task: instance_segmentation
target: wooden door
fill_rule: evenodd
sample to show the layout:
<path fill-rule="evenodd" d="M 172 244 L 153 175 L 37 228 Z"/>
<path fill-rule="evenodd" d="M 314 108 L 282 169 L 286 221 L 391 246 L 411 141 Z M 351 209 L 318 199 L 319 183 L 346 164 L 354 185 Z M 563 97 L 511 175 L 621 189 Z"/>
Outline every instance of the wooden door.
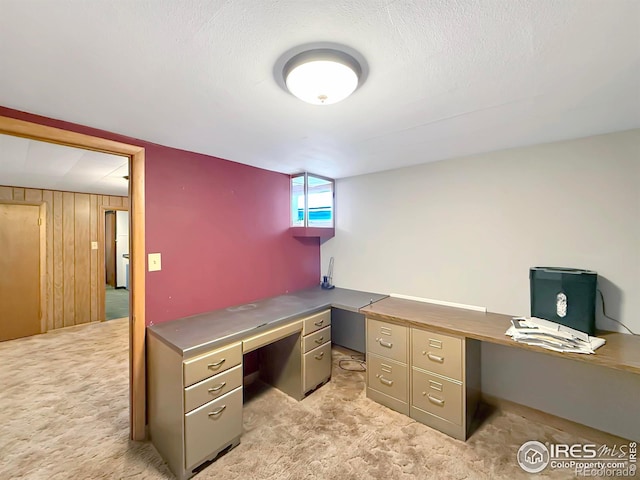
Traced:
<path fill-rule="evenodd" d="M 106 284 L 116 288 L 116 245 L 115 241 L 116 237 L 116 218 L 115 211 L 105 211 L 105 260 Z"/>
<path fill-rule="evenodd" d="M 0 204 L 0 341 L 8 340 L 41 333 L 40 290 L 40 207 L 33 205 Z"/>

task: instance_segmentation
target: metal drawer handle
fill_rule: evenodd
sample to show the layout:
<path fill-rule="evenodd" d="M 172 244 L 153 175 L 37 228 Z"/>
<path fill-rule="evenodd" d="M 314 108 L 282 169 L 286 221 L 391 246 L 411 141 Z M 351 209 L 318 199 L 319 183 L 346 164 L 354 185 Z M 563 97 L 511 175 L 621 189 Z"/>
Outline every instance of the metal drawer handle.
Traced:
<path fill-rule="evenodd" d="M 315 339 L 315 341 L 318 345 L 319 344 L 323 343 L 323 336 L 322 336 L 317 339 Z"/>
<path fill-rule="evenodd" d="M 386 379 L 381 375 L 377 375 L 381 383 L 385 384 L 383 385 L 392 386 L 394 381 Z"/>
<path fill-rule="evenodd" d="M 322 320 L 318 322 L 314 322 L 314 325 L 319 327 L 323 325 L 324 320 Z"/>
<path fill-rule="evenodd" d="M 209 417 L 220 415 L 226 408 L 226 405 L 223 405 L 214 411 L 209 413 L 208 414 Z"/>
<path fill-rule="evenodd" d="M 223 382 L 218 385 L 214 387 L 209 388 L 208 391 L 209 393 L 214 392 L 216 392 L 222 389 L 226 384 L 226 382 Z"/>
<path fill-rule="evenodd" d="M 444 358 L 440 356 L 435 355 L 431 353 L 428 353 L 427 356 L 430 360 L 440 363 L 442 363 L 444 362 Z"/>
<path fill-rule="evenodd" d="M 390 342 L 384 341 L 384 340 L 380 338 L 376 340 L 378 341 L 378 343 L 382 346 L 388 348 L 392 348 L 393 344 Z"/>
<path fill-rule="evenodd" d="M 320 354 L 319 355 L 315 355 L 314 358 L 317 360 L 321 360 L 323 358 L 324 354 L 324 352 L 320 352 Z"/>
<path fill-rule="evenodd" d="M 445 402 L 445 400 L 437 398 L 437 397 L 430 395 L 432 394 L 427 394 L 427 399 L 428 397 L 429 401 L 439 406 L 444 406 Z M 424 391 L 423 394 L 424 396 Z"/>
<path fill-rule="evenodd" d="M 223 364 L 226 360 L 225 358 L 222 358 L 220 361 L 213 363 L 207 365 L 207 366 L 209 369 L 213 369 L 218 367 Z"/>

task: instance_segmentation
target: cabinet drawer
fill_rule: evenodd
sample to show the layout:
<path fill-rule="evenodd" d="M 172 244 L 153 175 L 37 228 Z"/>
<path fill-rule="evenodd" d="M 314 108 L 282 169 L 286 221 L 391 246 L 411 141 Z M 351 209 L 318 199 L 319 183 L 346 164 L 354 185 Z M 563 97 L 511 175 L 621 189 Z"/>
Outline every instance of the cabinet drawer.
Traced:
<path fill-rule="evenodd" d="M 329 326 L 315 332 L 304 337 L 303 338 L 303 353 L 306 353 L 315 348 L 331 340 L 331 327 Z"/>
<path fill-rule="evenodd" d="M 218 450 L 224 447 L 242 433 L 242 388 L 240 387 L 209 403 L 185 415 L 185 468 L 189 469 L 206 459 Z"/>
<path fill-rule="evenodd" d="M 371 352 L 403 363 L 407 363 L 407 327 L 371 319 L 367 319 L 367 352 Z"/>
<path fill-rule="evenodd" d="M 303 394 L 314 388 L 331 376 L 331 368 L 332 364 L 331 351 L 331 343 L 329 341 L 323 345 L 314 349 L 303 355 Z"/>
<path fill-rule="evenodd" d="M 407 386 L 408 382 L 407 378 L 408 374 L 407 366 L 390 360 L 373 355 L 367 355 L 367 383 L 369 387 L 403 402 L 407 402 Z"/>
<path fill-rule="evenodd" d="M 454 379 L 462 381 L 462 339 L 446 335 L 435 333 L 420 329 L 412 328 L 412 365 L 421 369 L 432 372 Z"/>
<path fill-rule="evenodd" d="M 462 388 L 461 384 L 447 380 L 443 378 L 418 371 L 413 369 L 412 396 L 412 405 L 425 411 L 458 425 L 462 425 Z"/>
<path fill-rule="evenodd" d="M 184 361 L 183 366 L 184 386 L 186 387 L 213 375 L 229 369 L 241 363 L 242 359 L 242 350 L 241 343 L 235 343 L 200 356 Z"/>
<path fill-rule="evenodd" d="M 243 375 L 242 365 L 238 365 L 224 372 L 208 378 L 185 389 L 185 412 L 188 412 L 231 391 L 242 385 Z"/>
<path fill-rule="evenodd" d="M 279 327 L 273 328 L 243 341 L 242 345 L 243 345 L 242 349 L 243 353 L 247 353 L 269 344 L 273 343 L 281 339 L 300 331 L 301 329 L 301 321 L 294 321 L 290 323 Z"/>
<path fill-rule="evenodd" d="M 327 326 L 331 325 L 331 309 L 318 313 L 303 319 L 303 335 L 307 335 Z"/>

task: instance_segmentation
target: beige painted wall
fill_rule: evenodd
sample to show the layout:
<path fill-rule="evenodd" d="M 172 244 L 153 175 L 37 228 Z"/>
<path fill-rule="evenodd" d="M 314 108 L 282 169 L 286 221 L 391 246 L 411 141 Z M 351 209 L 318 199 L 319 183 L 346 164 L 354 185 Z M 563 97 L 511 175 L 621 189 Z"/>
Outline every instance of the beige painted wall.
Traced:
<path fill-rule="evenodd" d="M 339 180 L 336 189 L 336 236 L 321 246 L 323 273 L 331 256 L 335 258 L 333 281 L 337 286 L 386 293 L 397 293 L 483 306 L 490 311 L 516 315 L 529 315 L 529 267 L 539 265 L 596 269 L 607 304 L 607 313 L 640 333 L 640 161 L 640 129 L 587 138 L 502 151 Z M 523 358 L 519 351 L 484 346 L 483 388 L 489 393 L 524 404 L 522 393 L 532 386 L 499 366 Z M 598 406 L 605 397 L 588 389 L 582 392 L 584 407 L 575 407 L 572 419 L 620 434 L 634 430 L 640 437 L 640 419 L 626 423 L 623 412 L 603 424 L 597 421 Z M 603 389 L 640 397 L 640 380 L 623 374 L 622 381 Z M 549 410 L 549 405 L 565 403 L 563 393 L 551 393 L 543 403 L 535 399 L 538 395 L 528 396 L 531 407 Z M 594 381 L 612 382 L 605 369 L 587 368 Z M 617 325 L 604 319 L 599 311 L 597 319 L 598 328 L 623 331 Z M 550 375 L 547 389 L 555 389 L 569 379 Z M 550 360 L 562 371 L 562 360 Z M 564 409 L 550 412 L 569 417 Z"/>
<path fill-rule="evenodd" d="M 101 247 L 104 242 L 98 235 L 102 206 L 128 208 L 129 201 L 127 197 L 56 191 L 8 186 L 0 186 L 0 199 L 19 202 L 46 203 L 46 229 L 47 274 L 46 281 L 47 307 L 45 312 L 47 331 L 80 324 L 97 321 L 104 316 L 104 306 L 98 304 L 98 289 L 104 288 L 104 279 L 99 279 L 98 250 L 91 250 L 91 241 L 97 241 Z"/>

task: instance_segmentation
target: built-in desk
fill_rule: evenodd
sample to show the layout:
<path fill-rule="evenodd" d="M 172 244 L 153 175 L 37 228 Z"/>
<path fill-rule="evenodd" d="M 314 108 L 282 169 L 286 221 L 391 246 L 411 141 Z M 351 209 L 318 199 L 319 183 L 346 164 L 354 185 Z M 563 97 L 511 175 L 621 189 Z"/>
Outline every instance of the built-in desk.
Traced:
<path fill-rule="evenodd" d="M 367 320 L 367 396 L 376 401 L 457 438 L 466 439 L 480 393 L 480 341 L 508 346 L 632 373 L 640 375 L 640 337 L 610 332 L 597 333 L 607 342 L 592 355 L 556 352 L 516 342 L 504 334 L 511 324 L 511 316 L 486 313 L 390 297 L 361 309 Z"/>
<path fill-rule="evenodd" d="M 260 374 L 264 380 L 299 401 L 331 377 L 332 311 L 345 312 L 363 319 L 358 310 L 387 296 L 339 288 L 324 290 L 319 287 L 302 291 L 154 325 L 147 327 L 148 422 L 151 440 L 179 479 L 187 479 L 220 455 L 238 444 L 242 433 L 243 355 L 258 350 L 260 354 Z"/>
<path fill-rule="evenodd" d="M 363 307 L 360 311 L 368 317 L 381 320 L 398 321 L 439 332 L 532 351 L 629 372 L 640 374 L 640 337 L 612 332 L 598 332 L 597 336 L 606 339 L 606 344 L 601 347 L 593 355 L 557 352 L 513 341 L 514 340 L 504 334 L 511 324 L 511 316 L 493 313 L 486 313 L 396 298 L 389 297 L 370 306 Z"/>
<path fill-rule="evenodd" d="M 337 288 L 330 290 L 316 288 L 151 326 L 147 330 L 148 420 L 151 439 L 174 473 L 182 480 L 190 477 L 216 457 L 239 443 L 242 432 L 243 354 L 257 350 L 264 354 L 260 363 L 270 383 L 298 400 L 330 377 L 333 319 L 342 317 L 351 332 L 343 333 L 344 338 L 366 334 L 361 351 L 367 351 L 367 396 L 457 438 L 466 439 L 480 392 L 480 342 L 495 343 L 638 374 L 640 370 L 640 338 L 616 333 L 603 333 L 608 342 L 593 355 L 562 354 L 514 342 L 504 334 L 510 324 L 510 317 L 387 297 L 383 295 Z"/>
<path fill-rule="evenodd" d="M 363 307 L 387 297 L 386 295 L 340 288 L 325 290 L 318 287 L 250 303 L 204 313 L 155 325 L 150 325 L 146 332 L 161 341 L 181 355 L 187 358 L 200 354 L 218 346 L 254 335 L 278 326 L 298 317 L 313 314 L 328 308 L 334 308 L 356 313 Z"/>

